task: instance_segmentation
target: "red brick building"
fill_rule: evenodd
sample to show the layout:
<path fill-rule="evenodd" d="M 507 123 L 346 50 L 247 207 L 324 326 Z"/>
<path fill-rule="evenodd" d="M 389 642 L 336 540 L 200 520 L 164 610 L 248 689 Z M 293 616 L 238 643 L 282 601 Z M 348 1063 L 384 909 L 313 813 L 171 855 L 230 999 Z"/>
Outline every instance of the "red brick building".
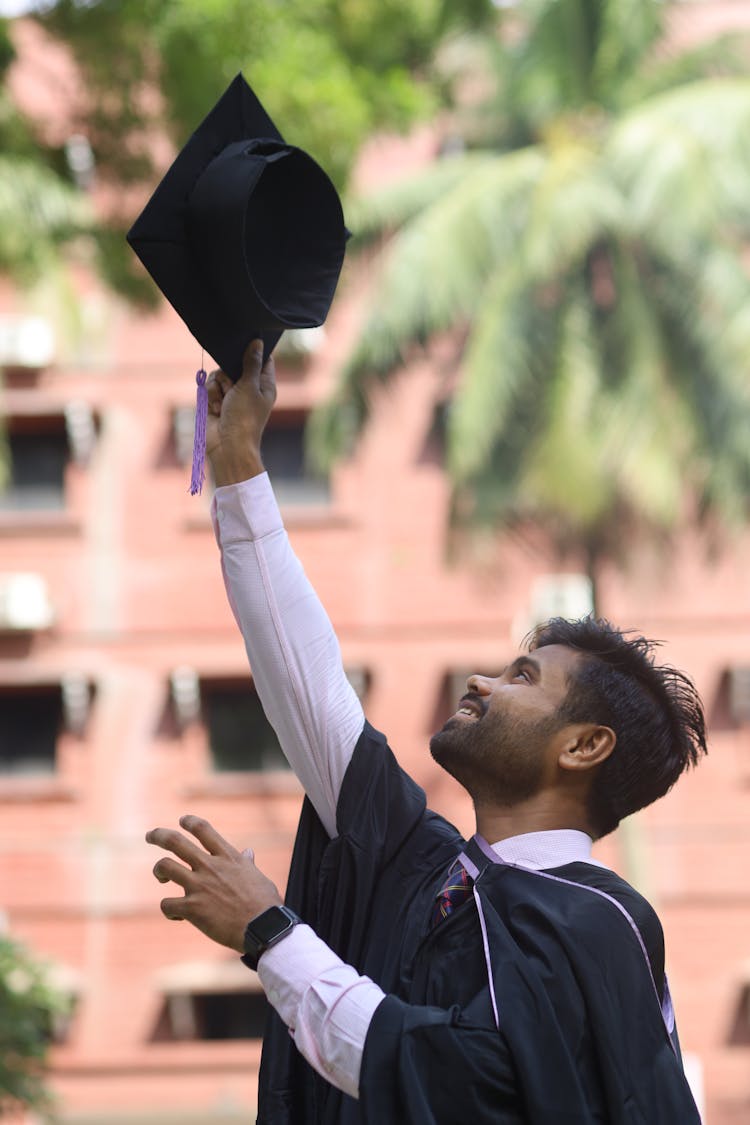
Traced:
<path fill-rule="evenodd" d="M 244 650 L 225 600 L 205 496 L 188 495 L 194 372 L 201 352 L 171 310 L 138 319 L 80 271 L 80 331 L 71 331 L 43 305 L 6 288 L 0 292 L 0 350 L 12 469 L 0 503 L 0 901 L 9 931 L 50 962 L 76 1004 L 53 1050 L 52 1079 L 65 1125 L 187 1122 L 202 1125 L 253 1120 L 263 998 L 253 990 L 253 975 L 191 928 L 163 921 L 145 830 L 191 811 L 209 817 L 232 841 L 255 848 L 261 866 L 283 886 L 300 800 L 297 782 L 279 765 L 248 682 Z M 326 483 L 307 478 L 299 460 L 300 428 L 346 345 L 357 316 L 355 279 L 347 273 L 321 343 L 307 358 L 280 360 L 280 391 L 269 448 L 292 541 L 337 628 L 346 664 L 374 724 L 386 730 L 403 763 L 428 791 L 431 803 L 471 831 L 471 809 L 458 787 L 435 769 L 425 747 L 468 670 L 492 671 L 505 664 L 529 622 L 550 609 L 581 604 L 575 557 L 562 566 L 542 542 L 485 544 L 457 566 L 446 561 L 447 491 L 435 414 L 440 395 L 439 362 L 422 361 L 381 394 L 360 448 Z M 737 1125 L 750 1119 L 750 586 L 750 535 L 731 543 L 717 559 L 689 533 L 670 560 L 642 548 L 623 569 L 601 574 L 600 609 L 614 620 L 665 640 L 664 658 L 694 674 L 711 719 L 711 756 L 664 800 L 598 846 L 598 854 L 651 895 L 665 926 L 670 977 L 684 1049 L 703 1095 L 708 1125 Z M 691 5 L 736 14 L 748 4 Z"/>

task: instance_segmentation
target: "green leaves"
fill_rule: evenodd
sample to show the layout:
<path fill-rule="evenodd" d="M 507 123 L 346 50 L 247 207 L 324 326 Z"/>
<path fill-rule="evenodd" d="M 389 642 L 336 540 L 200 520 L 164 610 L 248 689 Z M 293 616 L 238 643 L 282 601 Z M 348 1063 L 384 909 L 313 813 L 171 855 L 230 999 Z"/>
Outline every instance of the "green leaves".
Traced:
<path fill-rule="evenodd" d="M 493 14 L 492 0 L 417 0 L 407 5 L 390 0 L 178 0 L 169 4 L 148 0 L 78 4 L 75 0 L 60 0 L 41 20 L 48 29 L 71 47 L 83 72 L 93 107 L 86 122 L 96 130 L 92 139 L 101 172 L 116 180 L 156 178 L 156 169 L 131 167 L 125 158 L 135 149 L 143 153 L 144 127 L 167 126 L 176 145 L 184 142 L 234 75 L 241 69 L 286 137 L 319 160 L 342 187 L 359 146 L 375 128 L 402 128 L 437 109 L 444 90 L 432 63 L 436 47 L 448 30 L 482 26 Z M 162 113 L 157 113 L 154 90 L 163 95 Z M 101 42 L 117 44 L 117 50 L 101 52 Z"/>
<path fill-rule="evenodd" d="M 54 1017 L 65 1015 L 69 1005 L 48 983 L 44 969 L 30 958 L 20 945 L 0 934 L 0 1116 L 17 1109 L 20 1105 L 43 1112 L 51 1109 L 51 1098 L 44 1081 L 44 1068 Z"/>
<path fill-rule="evenodd" d="M 352 225 L 369 240 L 390 233 L 368 316 L 332 398 L 315 419 L 311 437 L 319 459 L 331 462 L 367 418 L 369 389 L 437 333 L 453 330 L 464 343 L 458 388 L 447 416 L 447 465 L 454 487 L 454 511 L 479 522 L 539 518 L 567 544 L 574 538 L 595 550 L 616 549 L 636 526 L 667 534 L 692 510 L 733 522 L 747 515 L 750 492 L 750 387 L 750 280 L 741 253 L 750 225 L 750 82 L 743 78 L 707 78 L 634 101 L 634 67 L 642 66 L 649 91 L 659 87 L 652 52 L 662 13 L 652 0 L 596 4 L 578 0 L 539 0 L 519 6 L 528 31 L 513 38 L 502 60 L 507 100 L 498 119 L 498 149 L 451 157 L 351 209 Z M 536 143 L 507 151 L 507 139 L 535 135 Z"/>
<path fill-rule="evenodd" d="M 1 155 L 0 160 L 0 269 L 9 272 L 20 282 L 33 282 L 55 261 L 61 245 L 82 233 L 91 230 L 92 218 L 87 199 L 34 159 Z"/>
<path fill-rule="evenodd" d="M 36 16 L 46 31 L 70 51 L 80 71 L 85 96 L 70 111 L 73 126 L 88 138 L 94 154 L 97 180 L 150 192 L 169 162 L 153 138 L 169 139 L 175 149 L 182 145 L 238 71 L 242 70 L 288 141 L 310 151 L 342 189 L 360 145 L 378 128 L 401 129 L 434 113 L 447 100 L 447 85 L 433 58 L 445 34 L 483 27 L 494 15 L 492 0 L 417 0 L 407 5 L 391 0 L 145 0 L 57 0 Z M 137 192 L 110 192 L 107 216 L 94 226 L 71 191 L 66 197 L 67 170 L 61 152 L 47 149 L 0 89 L 0 149 L 5 153 L 0 175 L 0 268 L 22 281 L 38 275 L 71 232 L 88 229 L 101 276 L 124 297 L 141 304 L 155 303 L 155 290 L 137 270 L 122 237 L 137 213 Z M 0 77 L 14 57 L 11 38 L 0 20 Z M 51 213 L 46 224 L 39 210 Z"/>

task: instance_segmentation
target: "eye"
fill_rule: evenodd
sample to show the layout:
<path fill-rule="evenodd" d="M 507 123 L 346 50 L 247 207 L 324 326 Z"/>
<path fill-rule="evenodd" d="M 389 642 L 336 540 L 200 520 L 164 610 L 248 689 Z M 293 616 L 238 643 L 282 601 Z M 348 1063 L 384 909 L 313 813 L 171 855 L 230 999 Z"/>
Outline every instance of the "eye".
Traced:
<path fill-rule="evenodd" d="M 521 678 L 528 683 L 532 681 L 529 673 L 526 669 L 522 668 L 517 670 L 514 676 L 514 679 Z"/>

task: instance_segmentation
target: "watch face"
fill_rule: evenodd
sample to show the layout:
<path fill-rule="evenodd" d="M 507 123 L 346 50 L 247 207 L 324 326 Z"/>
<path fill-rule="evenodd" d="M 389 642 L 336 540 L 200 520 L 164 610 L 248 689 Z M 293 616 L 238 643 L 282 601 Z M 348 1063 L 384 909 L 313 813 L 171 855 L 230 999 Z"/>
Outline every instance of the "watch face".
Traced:
<path fill-rule="evenodd" d="M 292 925 L 288 916 L 278 907 L 274 906 L 268 909 L 251 923 L 251 929 L 254 936 L 264 944 L 270 941 Z"/>

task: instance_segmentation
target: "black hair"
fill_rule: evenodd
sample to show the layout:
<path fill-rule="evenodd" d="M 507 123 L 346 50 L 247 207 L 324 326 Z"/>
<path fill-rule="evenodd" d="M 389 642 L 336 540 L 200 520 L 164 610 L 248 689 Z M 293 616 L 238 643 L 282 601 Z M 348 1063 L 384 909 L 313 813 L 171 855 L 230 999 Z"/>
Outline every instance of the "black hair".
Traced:
<path fill-rule="evenodd" d="M 699 696 L 689 676 L 673 667 L 654 663 L 654 649 L 660 644 L 638 635 L 627 635 L 605 620 L 588 617 L 576 621 L 554 618 L 537 628 L 528 641 L 530 651 L 557 643 L 573 649 L 584 655 L 571 675 L 568 691 L 557 713 L 566 722 L 590 722 L 611 727 L 617 739 L 613 753 L 598 767 L 589 793 L 588 816 L 596 839 L 614 830 L 620 820 L 664 795 L 688 767 L 696 765 L 701 755 L 707 753 L 704 710 Z"/>

